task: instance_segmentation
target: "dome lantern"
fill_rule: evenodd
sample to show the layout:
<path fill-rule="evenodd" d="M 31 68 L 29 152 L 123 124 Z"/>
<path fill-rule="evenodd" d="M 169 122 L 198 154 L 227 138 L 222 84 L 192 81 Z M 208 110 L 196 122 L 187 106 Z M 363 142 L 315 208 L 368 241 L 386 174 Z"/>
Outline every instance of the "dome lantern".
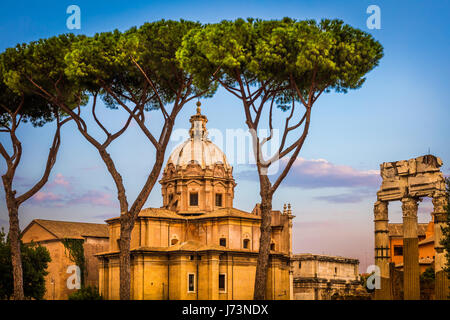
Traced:
<path fill-rule="evenodd" d="M 190 131 L 189 131 L 191 139 L 201 139 L 199 140 L 207 139 L 208 132 L 206 128 L 206 123 L 208 122 L 207 117 L 201 114 L 201 103 L 199 100 L 196 104 L 197 106 L 197 110 L 196 108 L 197 113 L 190 118 L 191 126 Z"/>

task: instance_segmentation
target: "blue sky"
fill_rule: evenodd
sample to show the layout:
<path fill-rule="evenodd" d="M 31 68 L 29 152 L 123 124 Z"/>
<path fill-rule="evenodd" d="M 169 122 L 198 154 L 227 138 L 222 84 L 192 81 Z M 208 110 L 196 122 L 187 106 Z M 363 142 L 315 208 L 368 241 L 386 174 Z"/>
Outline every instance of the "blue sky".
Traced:
<path fill-rule="evenodd" d="M 117 28 L 121 30 L 150 21 L 161 19 L 190 19 L 206 23 L 241 17 L 280 18 L 287 16 L 298 19 L 340 18 L 349 24 L 371 33 L 384 47 L 385 56 L 378 67 L 368 74 L 366 83 L 361 89 L 344 94 L 330 94 L 321 96 L 315 107 L 308 139 L 292 172 L 274 198 L 274 208 L 282 208 L 283 203 L 291 202 L 296 216 L 294 226 L 294 251 L 341 255 L 360 258 L 362 270 L 373 261 L 373 218 L 372 209 L 379 181 L 377 172 L 380 163 L 416 157 L 430 152 L 442 158 L 444 173 L 450 174 L 450 132 L 448 128 L 450 92 L 449 87 L 450 64 L 447 57 L 450 47 L 450 4 L 445 1 L 258 1 L 131 1 L 77 1 L 1 2 L 0 7 L 0 50 L 25 42 L 71 31 L 66 28 L 66 8 L 73 3 L 81 7 L 81 29 L 74 32 L 88 35 Z M 82 139 L 74 127 L 68 126 L 64 129 L 61 150 L 49 183 L 40 195 L 21 207 L 20 218 L 22 228 L 35 218 L 99 222 L 118 214 L 114 185 L 96 151 Z M 124 178 L 130 202 L 135 198 L 152 165 L 153 151 L 136 127 L 132 127 L 110 150 Z M 25 149 L 23 163 L 19 169 L 16 186 L 19 191 L 38 178 L 42 170 L 53 126 L 49 125 L 38 129 L 24 126 L 20 133 Z M 245 128 L 239 101 L 220 90 L 214 98 L 203 101 L 203 109 L 209 120 L 208 127 L 220 130 Z M 236 189 L 235 207 L 250 211 L 258 200 L 258 184 L 254 179 L 235 168 Z M 381 12 L 381 29 L 369 30 L 366 25 L 368 5 L 379 5 Z M 196 110 L 193 104 L 185 107 L 176 121 L 176 127 L 183 130 L 189 127 L 188 118 Z M 100 116 L 112 127 L 120 124 L 121 112 L 103 111 Z M 157 207 L 161 206 L 160 187 L 156 185 L 146 205 Z M 419 220 L 428 222 L 432 204 L 426 201 L 421 204 Z M 0 208 L 0 225 L 7 227 L 7 213 L 2 192 Z M 401 216 L 398 204 L 391 204 L 391 221 L 401 222 Z M 180 141 L 173 141 L 169 147 L 170 151 Z M 7 137 L 1 136 L 0 141 L 7 144 Z M 4 172 L 5 164 L 1 161 L 0 172 Z"/>

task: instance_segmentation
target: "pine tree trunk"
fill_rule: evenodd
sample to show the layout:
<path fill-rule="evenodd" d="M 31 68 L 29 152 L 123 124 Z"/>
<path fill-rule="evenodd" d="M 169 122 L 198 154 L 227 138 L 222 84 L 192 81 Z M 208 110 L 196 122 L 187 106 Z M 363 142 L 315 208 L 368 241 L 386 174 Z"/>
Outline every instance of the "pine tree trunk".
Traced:
<path fill-rule="evenodd" d="M 271 223 L 272 201 L 272 197 L 269 191 L 270 187 L 270 183 L 267 176 L 260 176 L 261 200 L 261 204 L 260 208 L 261 212 L 261 224 L 260 228 L 261 232 L 260 238 L 259 253 L 257 261 L 256 273 L 255 277 L 254 296 L 254 300 L 264 300 L 266 295 L 267 279 L 269 261 L 271 238 Z"/>
<path fill-rule="evenodd" d="M 121 219 L 119 247 L 120 247 L 119 263 L 120 273 L 120 300 L 131 300 L 131 271 L 130 252 L 131 232 L 134 224 L 132 222 L 129 213 L 121 215 Z"/>
<path fill-rule="evenodd" d="M 11 256 L 13 272 L 14 294 L 14 300 L 24 300 L 23 279 L 23 274 L 21 254 L 20 239 L 20 231 L 18 215 L 18 206 L 14 197 L 12 194 L 7 194 L 6 197 L 7 206 L 8 206 L 10 226 L 9 229 L 9 237 L 11 249 Z"/>
<path fill-rule="evenodd" d="M 131 260 L 130 253 L 131 233 L 138 215 L 154 186 L 156 182 L 162 167 L 164 159 L 164 152 L 157 152 L 155 163 L 144 188 L 141 191 L 130 210 L 126 214 L 122 214 L 120 218 L 120 225 L 121 230 L 119 244 L 120 242 L 119 268 L 120 266 L 120 300 L 131 300 Z"/>

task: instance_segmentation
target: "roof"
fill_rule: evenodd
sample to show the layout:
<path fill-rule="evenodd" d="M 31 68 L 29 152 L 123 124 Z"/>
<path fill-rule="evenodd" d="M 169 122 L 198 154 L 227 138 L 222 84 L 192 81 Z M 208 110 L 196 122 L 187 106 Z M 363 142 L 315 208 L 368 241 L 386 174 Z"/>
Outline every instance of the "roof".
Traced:
<path fill-rule="evenodd" d="M 22 234 L 33 224 L 38 224 L 56 237 L 60 239 L 68 238 L 71 239 L 82 239 L 85 237 L 109 238 L 109 233 L 107 224 L 85 223 L 78 222 L 60 221 L 52 220 L 34 219 L 25 229 Z"/>
<path fill-rule="evenodd" d="M 434 261 L 434 259 L 430 258 L 420 258 L 419 261 L 419 265 L 431 265 Z M 403 267 L 403 262 L 399 263 L 395 265 L 396 268 Z"/>
<path fill-rule="evenodd" d="M 401 223 L 389 223 L 388 226 L 389 236 L 392 237 L 403 237 L 403 224 Z M 425 236 L 428 224 L 429 223 L 418 223 L 417 228 L 418 226 L 418 236 Z"/>
<path fill-rule="evenodd" d="M 205 217 L 235 217 L 253 219 L 259 220 L 262 218 L 261 217 L 255 214 L 250 213 L 234 208 L 224 208 L 216 210 L 215 210 L 211 212 L 204 215 L 202 216 Z M 201 216 L 197 217 L 200 218 Z"/>
<path fill-rule="evenodd" d="M 163 208 L 145 208 L 139 213 L 139 217 L 161 218 L 165 219 L 194 220 L 198 220 L 214 218 L 234 218 L 242 218 L 255 220 L 259 220 L 262 218 L 260 216 L 241 210 L 234 208 L 223 208 L 212 211 L 207 213 L 196 215 L 183 215 L 182 211 L 180 214 L 170 210 Z M 109 219 L 105 222 L 110 222 L 115 221 L 119 219 L 119 217 Z"/>
<path fill-rule="evenodd" d="M 434 236 L 432 236 L 427 238 L 426 238 L 418 243 L 420 244 L 418 245 L 422 245 L 430 243 L 434 243 Z"/>
<path fill-rule="evenodd" d="M 164 208 L 145 208 L 140 211 L 139 214 L 140 217 L 147 217 L 164 218 L 181 219 L 185 218 L 183 216 L 178 214 L 174 211 L 169 210 Z"/>

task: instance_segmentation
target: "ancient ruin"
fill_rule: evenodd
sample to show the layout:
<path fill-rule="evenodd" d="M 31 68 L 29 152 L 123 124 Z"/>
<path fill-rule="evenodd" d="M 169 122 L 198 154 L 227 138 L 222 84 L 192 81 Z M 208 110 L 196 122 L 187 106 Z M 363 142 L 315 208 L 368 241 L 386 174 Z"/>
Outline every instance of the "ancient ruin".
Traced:
<path fill-rule="evenodd" d="M 305 253 L 306 254 L 294 254 L 291 259 L 291 266 L 293 270 L 293 299 L 298 300 L 321 300 L 342 299 L 349 296 L 356 297 L 360 297 L 360 291 L 366 292 L 360 284 L 359 270 L 359 260 L 350 258 L 334 256 Z"/>
<path fill-rule="evenodd" d="M 441 227 L 446 223 L 445 208 L 447 200 L 445 192 L 445 181 L 440 168 L 443 164 L 441 159 L 432 155 L 426 155 L 416 158 L 394 162 L 387 162 L 380 165 L 380 173 L 383 180 L 380 189 L 377 193 L 377 201 L 374 206 L 375 238 L 375 263 L 380 268 L 381 286 L 375 293 L 375 299 L 392 299 L 393 295 L 390 280 L 389 256 L 388 205 L 389 201 L 401 200 L 402 204 L 403 222 L 404 288 L 404 300 L 411 300 L 420 299 L 420 279 L 418 245 L 418 226 L 417 219 L 418 203 L 425 197 L 432 197 L 434 221 L 435 272 L 436 276 L 435 299 L 447 299 L 449 283 L 444 270 L 445 262 L 445 253 L 441 244 L 442 234 Z"/>

